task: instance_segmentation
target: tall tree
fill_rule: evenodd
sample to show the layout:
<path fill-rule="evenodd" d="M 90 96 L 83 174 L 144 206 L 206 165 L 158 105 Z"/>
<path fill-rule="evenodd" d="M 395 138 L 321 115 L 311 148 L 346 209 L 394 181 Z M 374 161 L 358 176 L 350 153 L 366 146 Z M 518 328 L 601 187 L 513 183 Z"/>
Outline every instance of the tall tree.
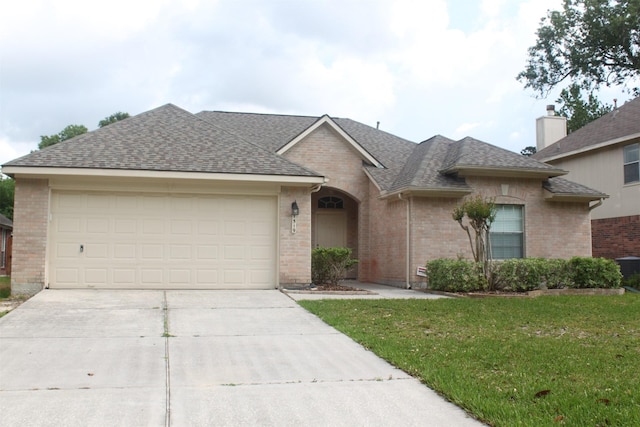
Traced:
<path fill-rule="evenodd" d="M 101 128 L 114 123 L 118 121 L 123 120 L 130 117 L 129 113 L 125 112 L 117 112 L 99 121 L 98 126 Z"/>
<path fill-rule="evenodd" d="M 537 152 L 537 148 L 534 146 L 528 146 L 523 149 L 520 152 L 521 155 L 529 157 Z"/>
<path fill-rule="evenodd" d="M 83 125 L 69 125 L 57 134 L 46 136 L 41 136 L 41 141 L 38 146 L 39 150 L 82 134 L 88 132 L 88 129 Z M 116 122 L 130 117 L 129 113 L 123 112 L 117 112 L 99 121 L 98 126 L 101 128 Z"/>
<path fill-rule="evenodd" d="M 627 87 L 634 78 L 640 77 L 640 0 L 564 0 L 562 11 L 548 11 L 537 31 L 537 43 L 528 50 L 529 55 L 526 67 L 516 78 L 527 88 L 531 88 L 543 97 L 555 86 L 567 79 L 590 91 L 604 85 L 622 85 L 626 90 L 639 92 L 639 88 Z"/>
<path fill-rule="evenodd" d="M 38 146 L 39 149 L 42 149 L 82 134 L 86 133 L 89 130 L 83 125 L 69 125 L 57 134 L 52 135 L 48 136 L 41 136 L 41 141 Z"/>
<path fill-rule="evenodd" d="M 582 99 L 582 92 L 580 86 L 575 83 L 561 91 L 560 97 L 555 101 L 561 105 L 557 114 L 567 118 L 567 132 L 570 133 L 582 127 L 592 121 L 612 111 L 613 106 L 608 104 L 604 104 L 600 102 L 593 92 L 589 93 L 587 100 Z"/>
<path fill-rule="evenodd" d="M 13 218 L 13 214 L 15 186 L 15 182 L 12 178 L 8 177 L 4 177 L 0 174 L 0 214 L 1 214 L 12 220 Z"/>

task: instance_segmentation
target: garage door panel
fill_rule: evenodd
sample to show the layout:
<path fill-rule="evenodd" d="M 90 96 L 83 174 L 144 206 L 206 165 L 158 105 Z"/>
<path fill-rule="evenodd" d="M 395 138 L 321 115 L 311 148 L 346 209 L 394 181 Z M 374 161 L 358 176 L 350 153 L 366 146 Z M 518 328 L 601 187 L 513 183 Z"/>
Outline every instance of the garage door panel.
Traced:
<path fill-rule="evenodd" d="M 116 285 L 125 286 L 127 287 L 135 285 L 137 281 L 136 269 L 131 269 L 113 268 L 113 283 Z"/>
<path fill-rule="evenodd" d="M 108 281 L 108 273 L 106 268 L 97 268 L 95 269 L 89 268 L 84 269 L 84 282 L 88 285 L 99 285 Z"/>
<path fill-rule="evenodd" d="M 84 249 L 85 254 L 83 255 L 87 258 L 94 260 L 103 260 L 107 261 L 109 258 L 109 248 L 108 244 L 95 243 L 88 246 Z"/>
<path fill-rule="evenodd" d="M 88 233 L 105 234 L 109 233 L 110 229 L 110 219 L 105 217 L 95 218 L 88 217 L 86 220 L 86 232 Z"/>
<path fill-rule="evenodd" d="M 276 219 L 277 205 L 275 197 L 196 195 L 121 194 L 89 193 L 54 191 L 52 199 L 52 219 L 50 247 L 54 249 L 50 255 L 50 287 L 156 288 L 197 288 L 204 289 L 247 288 L 256 289 L 274 288 L 276 283 Z"/>

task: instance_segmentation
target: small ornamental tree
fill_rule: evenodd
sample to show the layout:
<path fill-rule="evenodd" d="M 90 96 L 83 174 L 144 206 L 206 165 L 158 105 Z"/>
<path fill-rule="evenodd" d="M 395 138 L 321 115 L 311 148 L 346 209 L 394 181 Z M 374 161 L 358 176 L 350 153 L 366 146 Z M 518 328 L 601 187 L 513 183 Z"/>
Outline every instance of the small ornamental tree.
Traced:
<path fill-rule="evenodd" d="M 490 275 L 491 250 L 489 240 L 489 233 L 491 225 L 495 219 L 496 213 L 495 202 L 491 199 L 486 199 L 479 195 L 475 197 L 468 199 L 461 205 L 455 208 L 452 214 L 453 219 L 458 222 L 461 227 L 467 233 L 475 262 L 479 264 L 485 277 L 491 284 Z M 468 225 L 463 223 L 465 215 L 467 217 Z M 471 231 L 473 230 L 473 238 Z"/>

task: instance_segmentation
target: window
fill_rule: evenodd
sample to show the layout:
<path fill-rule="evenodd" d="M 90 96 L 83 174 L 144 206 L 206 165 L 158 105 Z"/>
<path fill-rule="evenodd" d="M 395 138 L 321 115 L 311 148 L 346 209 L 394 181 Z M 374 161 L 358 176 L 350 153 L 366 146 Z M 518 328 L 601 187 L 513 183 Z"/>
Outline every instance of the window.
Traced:
<path fill-rule="evenodd" d="M 344 209 L 344 204 L 343 199 L 338 197 L 330 196 L 326 196 L 318 199 L 318 208 L 327 209 Z"/>
<path fill-rule="evenodd" d="M 523 258 L 524 254 L 523 223 L 523 207 L 519 205 L 496 205 L 497 212 L 495 220 L 491 226 L 490 233 L 490 241 L 492 252 L 493 259 Z"/>
<path fill-rule="evenodd" d="M 636 143 L 634 144 L 628 145 L 623 148 L 624 162 L 624 183 L 626 184 L 636 182 L 640 182 L 640 143 Z"/>

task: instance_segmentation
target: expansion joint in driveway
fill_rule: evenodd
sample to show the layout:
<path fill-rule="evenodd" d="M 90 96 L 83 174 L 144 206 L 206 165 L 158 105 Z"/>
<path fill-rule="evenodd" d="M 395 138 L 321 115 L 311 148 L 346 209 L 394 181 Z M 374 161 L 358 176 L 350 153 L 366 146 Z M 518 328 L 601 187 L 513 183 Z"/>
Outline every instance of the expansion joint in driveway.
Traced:
<path fill-rule="evenodd" d="M 165 420 L 165 427 L 169 427 L 171 424 L 171 395 L 170 372 L 170 362 L 169 339 L 172 335 L 169 332 L 169 318 L 167 298 L 166 291 L 163 294 L 163 317 L 164 331 L 163 336 L 165 339 L 165 391 L 166 389 L 165 404 L 166 409 Z"/>

